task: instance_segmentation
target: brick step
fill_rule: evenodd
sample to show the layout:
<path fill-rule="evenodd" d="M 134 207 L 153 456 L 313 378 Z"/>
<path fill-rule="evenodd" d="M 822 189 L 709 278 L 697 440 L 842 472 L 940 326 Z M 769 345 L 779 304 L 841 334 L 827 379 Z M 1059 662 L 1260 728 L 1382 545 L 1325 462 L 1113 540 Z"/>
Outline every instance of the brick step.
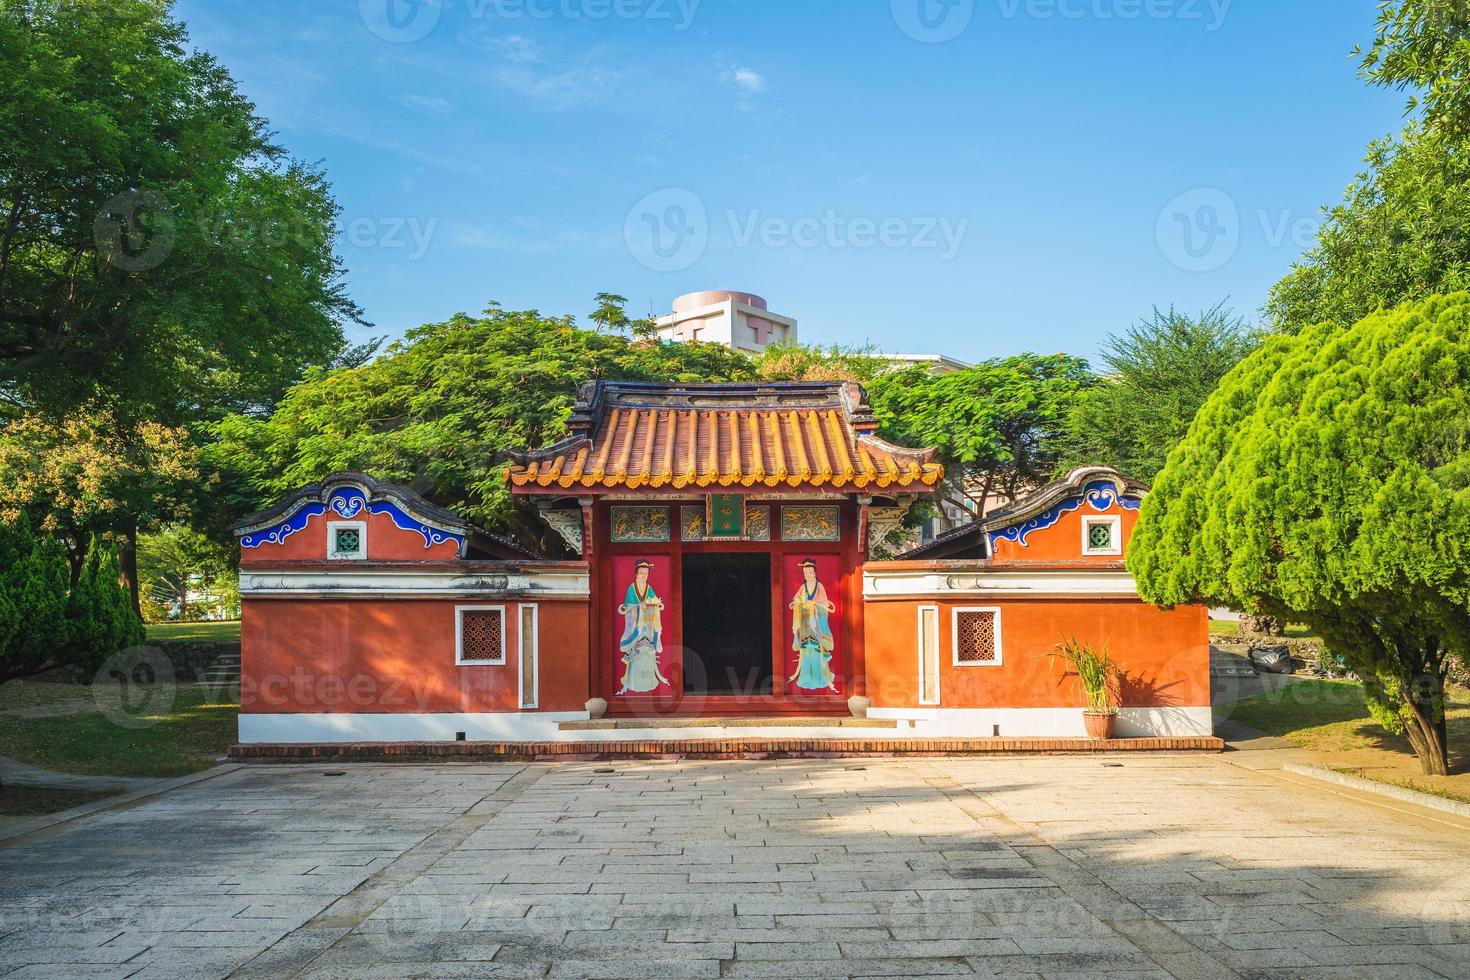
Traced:
<path fill-rule="evenodd" d="M 685 728 L 753 728 L 772 729 L 789 728 L 798 729 L 821 728 L 877 729 L 896 730 L 899 722 L 893 719 L 857 718 L 838 716 L 792 716 L 770 717 L 707 716 L 700 717 L 608 718 L 585 721 L 572 721 L 559 723 L 559 730 L 568 732 L 583 731 L 648 731 Z"/>
<path fill-rule="evenodd" d="M 371 762 L 596 761 L 626 759 L 736 759 L 866 757 L 928 757 L 1047 754 L 1051 755 L 1157 753 L 1222 753 L 1225 741 L 1213 736 L 1122 738 L 1095 740 L 1084 738 L 985 738 L 979 739 L 865 738 L 798 738 L 659 739 L 610 742 L 420 742 L 300 744 L 236 744 L 229 749 L 230 758 L 243 762 Z"/>

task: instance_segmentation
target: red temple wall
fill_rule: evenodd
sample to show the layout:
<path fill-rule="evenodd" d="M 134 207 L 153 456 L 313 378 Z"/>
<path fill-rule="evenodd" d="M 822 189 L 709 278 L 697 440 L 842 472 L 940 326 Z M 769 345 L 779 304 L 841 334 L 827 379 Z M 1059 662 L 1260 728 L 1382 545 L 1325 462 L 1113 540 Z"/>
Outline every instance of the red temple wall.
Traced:
<path fill-rule="evenodd" d="M 865 614 L 868 693 L 875 707 L 918 707 L 918 609 L 925 606 L 939 608 L 938 661 L 941 699 L 938 707 L 983 708 L 1079 707 L 1084 703 L 1075 676 L 1066 676 L 1066 665 L 1050 658 L 1058 644 L 1069 637 L 1099 645 L 1105 643 L 1126 676 L 1123 703 L 1131 707 L 1209 706 L 1210 692 L 1207 610 L 1197 605 L 1165 611 L 1132 598 L 1080 598 L 1070 599 L 965 597 L 868 601 Z M 954 609 L 980 607 L 1001 609 L 1001 663 L 997 666 L 955 666 L 953 654 Z"/>
<path fill-rule="evenodd" d="M 449 599 L 338 599 L 311 597 L 298 599 L 246 598 L 242 603 L 242 711 L 248 713 L 318 713 L 511 712 L 520 711 L 519 601 L 460 597 Z M 539 711 L 582 711 L 588 696 L 588 606 L 584 600 L 538 601 Z M 456 605 L 505 605 L 506 661 L 505 665 L 456 665 Z"/>

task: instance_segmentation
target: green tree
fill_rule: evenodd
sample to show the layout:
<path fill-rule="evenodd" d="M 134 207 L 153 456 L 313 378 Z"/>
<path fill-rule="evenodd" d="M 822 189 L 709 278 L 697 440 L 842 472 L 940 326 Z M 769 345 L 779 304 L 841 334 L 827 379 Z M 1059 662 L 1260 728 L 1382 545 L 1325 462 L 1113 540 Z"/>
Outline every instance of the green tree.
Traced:
<path fill-rule="evenodd" d="M 852 381 L 865 383 L 895 368 L 895 363 L 875 352 L 871 347 L 853 348 L 840 345 L 820 346 L 806 346 L 790 341 L 780 341 L 767 346 L 755 360 L 757 373 L 763 381 Z"/>
<path fill-rule="evenodd" d="M 15 556 L 15 561 L 0 566 L 0 589 L 6 594 L 13 609 L 13 629 L 8 643 L 0 649 L 0 682 L 29 675 L 66 663 L 72 648 L 66 617 L 70 578 L 66 552 L 54 536 L 48 534 L 32 535 L 29 523 L 22 518 L 9 524 L 5 535 L 7 556 Z"/>
<path fill-rule="evenodd" d="M 223 67 L 206 53 L 193 51 L 167 0 L 100 3 L 78 0 L 0 0 L 0 443 L 10 439 L 15 424 L 63 426 L 88 413 L 115 426 L 100 442 L 126 443 L 140 427 L 155 424 L 194 432 L 204 423 L 236 410 L 262 410 L 300 377 L 305 367 L 364 356 L 344 343 L 344 326 L 362 318 L 344 291 L 341 265 L 333 250 L 338 210 L 321 171 L 289 158 Z M 143 492 L 123 498 L 96 497 L 85 505 L 96 519 L 77 531 L 76 543 L 99 530 L 119 533 L 130 579 L 135 528 L 171 502 Z"/>
<path fill-rule="evenodd" d="M 139 574 L 143 595 L 145 616 L 151 613 L 151 622 L 170 618 L 170 612 L 176 610 L 179 617 L 186 619 L 200 618 L 214 609 L 234 613 L 237 606 L 238 581 L 233 565 L 234 542 L 227 548 L 192 528 L 182 525 L 168 525 L 153 533 L 141 535 L 139 541 Z M 191 591 L 205 596 L 202 607 L 191 607 L 189 599 Z"/>
<path fill-rule="evenodd" d="M 1348 190 L 1345 201 L 1328 210 L 1316 244 L 1271 291 L 1266 314 L 1277 329 L 1291 333 L 1324 321 L 1344 329 L 1370 313 L 1407 301 L 1470 287 L 1470 237 L 1463 232 L 1470 223 L 1470 152 L 1442 134 L 1426 131 L 1420 123 L 1411 123 L 1399 139 L 1387 138 L 1371 145 L 1366 168 Z"/>
<path fill-rule="evenodd" d="M 1221 305 L 1192 317 L 1170 308 L 1166 313 L 1155 308 L 1151 316 L 1120 335 L 1110 335 L 1102 346 L 1102 382 L 1080 393 L 1067 414 L 1064 467 L 1093 464 L 1112 465 L 1131 478 L 1150 484 L 1163 466 L 1169 450 L 1183 437 L 1196 413 L 1223 376 L 1256 346 L 1257 341 L 1243 321 Z"/>
<path fill-rule="evenodd" d="M 514 522 L 505 477 L 505 453 L 549 444 L 563 438 L 580 382 L 599 379 L 687 382 L 754 379 L 751 359 L 724 346 L 704 343 L 676 344 L 580 329 L 570 317 L 551 318 L 534 311 L 506 311 L 492 305 L 481 318 L 464 315 L 413 329 L 373 362 L 354 369 L 314 372 L 288 392 L 271 416 L 233 415 L 217 424 L 208 457 L 222 475 L 220 486 L 245 491 L 230 506 L 237 513 L 337 471 L 356 469 L 403 482 L 482 525 L 540 534 L 538 522 Z"/>
<path fill-rule="evenodd" d="M 1411 112 L 1422 108 L 1425 119 L 1434 127 L 1457 139 L 1470 136 L 1470 7 L 1461 0 L 1398 0 L 1382 4 L 1373 45 L 1363 56 L 1362 71 L 1365 78 L 1377 84 L 1413 92 L 1408 103 Z"/>
<path fill-rule="evenodd" d="M 1069 355 L 1024 355 L 987 361 L 961 371 L 938 375 L 922 365 L 875 376 L 868 388 L 885 437 L 908 446 L 937 447 L 947 468 L 946 494 L 952 502 L 980 514 L 997 495 L 1014 498 L 1047 481 L 1058 463 L 1066 417 L 1074 400 L 1097 383 L 1084 360 Z"/>
<path fill-rule="evenodd" d="M 1450 655 L 1470 650 L 1470 491 L 1466 491 L 1470 446 L 1470 294 L 1460 293 L 1369 316 L 1346 330 L 1327 322 L 1294 335 L 1275 335 L 1227 376 L 1198 414 L 1184 441 L 1174 449 L 1145 502 L 1128 561 L 1145 599 L 1164 605 L 1203 602 L 1267 613 L 1314 627 L 1364 681 L 1369 704 L 1380 724 L 1406 735 L 1427 773 L 1445 773 L 1448 765 L 1443 690 Z"/>
<path fill-rule="evenodd" d="M 125 585 L 121 582 L 116 548 L 97 536 L 92 536 L 81 573 L 68 594 L 65 608 L 68 663 L 93 671 L 108 657 L 127 648 L 140 645 L 145 637 L 141 619 L 133 608 L 131 597 Z"/>

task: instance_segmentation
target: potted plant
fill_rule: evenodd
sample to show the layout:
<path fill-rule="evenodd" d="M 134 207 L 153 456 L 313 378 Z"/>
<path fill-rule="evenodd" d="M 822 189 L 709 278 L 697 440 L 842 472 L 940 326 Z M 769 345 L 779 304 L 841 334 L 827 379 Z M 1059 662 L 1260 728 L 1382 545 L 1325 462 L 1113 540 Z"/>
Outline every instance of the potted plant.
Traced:
<path fill-rule="evenodd" d="M 1095 739 L 1111 739 L 1120 703 L 1120 671 L 1105 645 L 1099 649 L 1088 643 L 1082 643 L 1073 637 L 1058 645 L 1057 652 L 1051 656 L 1066 663 L 1070 672 L 1078 676 L 1086 701 L 1083 716 L 1088 736 Z"/>

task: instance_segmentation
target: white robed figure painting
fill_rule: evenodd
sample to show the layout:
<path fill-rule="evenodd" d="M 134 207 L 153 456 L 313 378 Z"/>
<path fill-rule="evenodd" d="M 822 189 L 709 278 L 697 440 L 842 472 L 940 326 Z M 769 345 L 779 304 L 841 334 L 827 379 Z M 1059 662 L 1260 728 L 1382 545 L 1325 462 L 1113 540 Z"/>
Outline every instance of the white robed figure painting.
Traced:
<path fill-rule="evenodd" d="M 787 679 L 800 690 L 837 692 L 836 677 L 831 665 L 835 644 L 829 617 L 837 609 L 827 596 L 824 585 L 818 580 L 816 562 L 807 559 L 801 566 L 803 580 L 790 604 L 792 611 L 793 649 L 798 655 L 797 670 Z"/>
<path fill-rule="evenodd" d="M 625 628 L 619 644 L 624 671 L 620 683 L 619 696 L 630 693 L 650 693 L 671 682 L 660 672 L 659 657 L 663 651 L 661 615 L 665 605 L 650 582 L 651 562 L 638 562 L 634 582 L 629 585 L 624 602 L 617 610 L 625 619 Z"/>

